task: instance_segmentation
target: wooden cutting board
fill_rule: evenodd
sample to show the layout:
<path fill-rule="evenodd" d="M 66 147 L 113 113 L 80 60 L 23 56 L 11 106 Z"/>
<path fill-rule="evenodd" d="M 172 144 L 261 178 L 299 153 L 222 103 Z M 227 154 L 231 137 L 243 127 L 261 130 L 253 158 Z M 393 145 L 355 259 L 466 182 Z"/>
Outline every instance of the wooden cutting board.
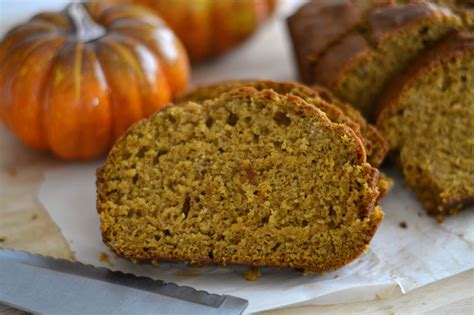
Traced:
<path fill-rule="evenodd" d="M 45 153 L 39 153 L 26 147 L 0 125 L 0 246 L 17 250 L 21 250 L 61 258 L 74 259 L 74 255 L 60 231 L 37 200 L 37 192 L 44 171 L 64 162 L 58 160 Z M 457 275 L 415 290 L 408 294 L 370 302 L 335 305 L 302 307 L 269 312 L 265 314 L 314 314 L 377 313 L 384 314 L 417 313 L 444 314 L 448 313 L 465 314 L 474 314 L 474 270 L 470 270 Z M 22 312 L 0 304 L 0 314 L 21 314 Z"/>

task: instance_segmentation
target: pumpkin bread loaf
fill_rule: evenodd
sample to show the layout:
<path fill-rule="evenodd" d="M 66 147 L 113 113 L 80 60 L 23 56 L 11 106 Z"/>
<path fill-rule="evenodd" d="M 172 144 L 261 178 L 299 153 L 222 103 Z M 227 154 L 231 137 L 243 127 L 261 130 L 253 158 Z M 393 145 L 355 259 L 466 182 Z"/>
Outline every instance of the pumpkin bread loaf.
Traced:
<path fill-rule="evenodd" d="M 355 106 L 368 118 L 372 118 L 377 98 L 391 79 L 399 75 L 409 62 L 421 52 L 454 29 L 462 28 L 462 19 L 449 8 L 425 1 L 394 1 L 340 0 L 338 1 L 313 1 L 305 5 L 288 19 L 288 25 L 300 71 L 301 78 L 308 84 L 316 83 L 330 89 L 338 98 Z"/>
<path fill-rule="evenodd" d="M 282 82 L 262 80 L 244 80 L 240 81 L 229 81 L 198 87 L 182 95 L 178 96 L 177 102 L 193 101 L 198 103 L 202 103 L 206 100 L 215 98 L 224 93 L 238 87 L 249 86 L 258 90 L 271 89 L 277 93 L 286 95 L 289 94 L 300 97 L 308 103 L 315 106 L 324 112 L 332 122 L 341 123 L 351 128 L 362 141 L 367 155 L 367 159 L 370 164 L 375 167 L 379 166 L 385 157 L 388 148 L 386 143 L 378 131 L 363 118 L 360 113 L 349 105 L 341 103 L 327 91 L 321 89 L 317 91 L 306 86 L 293 82 Z"/>
<path fill-rule="evenodd" d="M 455 213 L 462 208 L 474 203 L 474 35 L 470 33 L 453 33 L 436 46 L 422 55 L 411 64 L 408 71 L 382 95 L 380 102 L 381 110 L 378 118 L 377 125 L 388 141 L 391 150 L 400 151 L 400 159 L 406 181 L 415 191 L 430 213 L 439 216 Z"/>
<path fill-rule="evenodd" d="M 367 247 L 383 217 L 383 213 L 377 203 L 379 193 L 376 187 L 378 172 L 367 163 L 364 149 L 359 139 L 351 129 L 341 124 L 332 123 L 321 111 L 292 95 L 283 96 L 270 90 L 259 91 L 246 87 L 231 91 L 200 105 L 192 102 L 171 106 L 136 124 L 116 144 L 103 166 L 97 173 L 97 204 L 104 242 L 116 253 L 135 261 L 150 261 L 165 260 L 204 264 L 208 263 L 262 265 L 285 268 L 289 267 L 319 272 L 336 269 L 358 257 Z"/>

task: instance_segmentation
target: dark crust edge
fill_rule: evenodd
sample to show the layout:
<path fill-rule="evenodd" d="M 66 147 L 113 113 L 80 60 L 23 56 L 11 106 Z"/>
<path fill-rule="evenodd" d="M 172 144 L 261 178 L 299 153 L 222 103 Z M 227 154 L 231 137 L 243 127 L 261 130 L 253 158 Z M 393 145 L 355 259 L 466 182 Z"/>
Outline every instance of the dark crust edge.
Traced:
<path fill-rule="evenodd" d="M 458 199 L 449 199 L 444 202 L 443 207 L 443 212 L 433 213 L 434 214 L 449 215 L 453 215 L 457 213 L 459 210 L 463 209 L 472 205 L 474 205 L 474 195 L 468 195 Z"/>
<path fill-rule="evenodd" d="M 470 32 L 460 32 L 454 31 L 449 34 L 435 46 L 418 56 L 407 69 L 401 77 L 394 81 L 392 85 L 389 85 L 380 98 L 378 105 L 378 111 L 376 125 L 380 127 L 383 125 L 385 120 L 391 117 L 401 103 L 400 100 L 405 91 L 411 88 L 413 84 L 429 70 L 442 64 L 444 60 L 463 56 L 468 51 L 474 50 L 474 34 Z M 449 215 L 454 214 L 461 209 L 474 204 L 474 195 L 468 195 L 455 199 L 440 200 L 435 193 L 430 201 L 437 205 L 442 207 L 442 211 L 431 207 L 427 208 L 428 213 L 432 215 Z M 389 149 L 396 152 L 399 148 L 391 148 Z M 431 187 L 432 191 L 437 191 L 436 187 Z"/>
<path fill-rule="evenodd" d="M 366 249 L 383 219 L 384 214 L 380 207 L 376 205 L 378 201 L 378 194 L 373 196 L 372 201 L 368 203 L 365 211 L 367 214 L 365 218 L 370 218 L 372 222 L 366 241 L 354 250 L 352 255 L 340 262 L 331 264 L 331 263 L 324 267 L 317 266 L 297 265 L 299 264 L 289 265 L 275 263 L 269 260 L 256 263 L 250 261 L 240 260 L 224 260 L 210 259 L 194 260 L 189 257 L 181 257 L 160 256 L 154 255 L 153 257 L 130 255 L 125 254 L 119 251 L 110 243 L 107 235 L 102 228 L 102 221 L 100 223 L 102 238 L 105 245 L 118 256 L 128 259 L 136 263 L 142 263 L 147 262 L 154 263 L 158 261 L 183 262 L 201 264 L 228 264 L 258 266 L 265 266 L 279 268 L 293 268 L 322 273 L 338 269 L 350 263 L 362 254 Z M 372 174 L 372 179 L 369 183 L 373 189 L 377 189 L 377 184 L 379 171 L 366 162 L 365 151 L 361 141 L 350 128 L 344 125 L 333 123 L 326 117 L 324 113 L 314 106 L 307 103 L 300 98 L 292 95 L 283 96 L 270 90 L 258 91 L 250 87 L 242 87 L 225 94 L 218 98 L 224 98 L 245 93 L 251 96 L 261 94 L 265 97 L 272 99 L 279 98 L 284 98 L 288 101 L 312 116 L 323 119 L 330 125 L 335 126 L 335 132 L 342 132 L 353 138 L 358 151 L 359 164 L 366 164 L 370 167 Z M 120 143 L 140 125 L 160 114 L 161 111 L 165 111 L 174 106 L 186 106 L 186 104 L 195 104 L 193 101 L 179 105 L 170 104 L 147 118 L 143 119 L 131 126 L 118 140 L 112 149 L 109 153 L 103 166 L 97 169 L 96 174 L 97 199 L 96 204 L 97 210 L 100 215 L 101 211 L 101 203 L 105 203 L 106 199 L 101 193 L 101 187 L 106 184 L 103 175 L 103 170 L 106 164 L 110 163 L 113 159 L 116 151 L 119 150 Z"/>
<path fill-rule="evenodd" d="M 356 1 L 349 1 L 315 1 L 309 2 L 303 5 L 285 20 L 293 52 L 294 57 L 298 66 L 298 72 L 300 79 L 306 83 L 311 84 L 315 83 L 315 79 L 313 73 L 319 59 L 346 36 L 354 31 L 363 21 L 362 16 L 365 15 L 362 5 Z M 352 13 L 352 20 L 349 13 L 348 20 L 344 21 L 344 29 L 335 36 L 332 34 L 327 38 L 318 36 L 316 39 L 324 43 L 315 51 L 311 49 L 307 51 L 306 47 L 311 45 L 300 39 L 308 37 L 301 33 L 303 28 L 297 27 L 299 20 L 303 19 L 307 21 L 310 17 L 313 19 L 320 17 L 318 9 L 314 14 L 314 7 L 321 9 L 333 8 L 339 6 L 343 6 Z M 330 23 L 326 23 L 325 27 L 331 27 Z M 307 11 L 312 12 L 311 16 L 308 15 Z"/>

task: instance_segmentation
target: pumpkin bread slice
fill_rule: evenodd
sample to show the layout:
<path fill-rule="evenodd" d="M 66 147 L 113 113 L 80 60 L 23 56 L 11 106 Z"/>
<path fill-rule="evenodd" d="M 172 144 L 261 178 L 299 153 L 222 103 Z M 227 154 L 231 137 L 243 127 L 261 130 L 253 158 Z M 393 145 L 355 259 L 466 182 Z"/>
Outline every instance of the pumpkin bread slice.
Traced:
<path fill-rule="evenodd" d="M 337 97 L 359 109 L 366 118 L 373 119 L 377 98 L 390 81 L 400 74 L 411 60 L 451 31 L 462 28 L 462 19 L 448 8 L 425 1 L 378 1 L 346 0 L 344 1 L 314 1 L 307 4 L 288 19 L 288 25 L 295 52 L 300 68 L 300 76 L 307 84 L 318 84 L 330 89 Z"/>
<path fill-rule="evenodd" d="M 383 217 L 383 213 L 377 204 L 378 190 L 376 186 L 378 171 L 367 163 L 363 146 L 352 130 L 344 125 L 332 123 L 321 111 L 295 96 L 283 96 L 269 90 L 259 92 L 252 88 L 240 88 L 205 102 L 201 105 L 191 102 L 169 107 L 138 123 L 115 144 L 103 167 L 97 171 L 97 206 L 100 217 L 103 240 L 115 253 L 135 261 L 151 261 L 164 260 L 203 264 L 211 263 L 261 265 L 321 272 L 336 269 L 350 262 L 365 251 Z"/>
<path fill-rule="evenodd" d="M 437 216 L 453 214 L 462 208 L 474 203 L 474 35 L 470 33 L 453 33 L 435 47 L 421 56 L 409 67 L 409 71 L 382 96 L 380 105 L 381 109 L 378 119 L 377 125 L 388 141 L 391 150 L 400 152 L 400 159 L 406 181 L 412 187 L 430 213 Z"/>
<path fill-rule="evenodd" d="M 176 98 L 178 102 L 192 101 L 201 103 L 206 100 L 215 98 L 224 93 L 238 87 L 249 86 L 259 90 L 270 89 L 280 94 L 287 95 L 294 95 L 300 97 L 308 103 L 315 106 L 324 112 L 332 122 L 341 123 L 351 128 L 362 141 L 366 152 L 368 161 L 371 165 L 376 167 L 381 164 L 387 152 L 387 144 L 378 131 L 363 118 L 357 110 L 348 105 L 338 101 L 335 97 L 329 97 L 330 93 L 326 90 L 315 90 L 306 86 L 294 82 L 286 81 L 248 80 L 243 80 L 239 81 L 229 81 L 198 87 Z"/>

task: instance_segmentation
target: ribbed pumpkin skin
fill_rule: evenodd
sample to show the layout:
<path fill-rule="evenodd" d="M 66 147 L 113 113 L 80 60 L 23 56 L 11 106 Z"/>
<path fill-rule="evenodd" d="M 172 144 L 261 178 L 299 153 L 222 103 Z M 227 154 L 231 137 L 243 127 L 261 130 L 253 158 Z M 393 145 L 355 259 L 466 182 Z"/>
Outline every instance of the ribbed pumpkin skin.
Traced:
<path fill-rule="evenodd" d="M 104 154 L 123 133 L 135 122 L 151 114 L 170 102 L 174 94 L 185 89 L 189 78 L 189 61 L 183 46 L 160 18 L 140 7 L 127 5 L 97 11 L 91 10 L 91 15 L 97 24 L 105 28 L 105 34 L 97 39 L 86 40 L 80 35 L 68 9 L 57 13 L 42 13 L 7 33 L 0 45 L 0 120 L 27 144 L 38 149 L 51 151 L 63 159 L 90 159 Z"/>
<path fill-rule="evenodd" d="M 184 44 L 193 64 L 223 54 L 243 41 L 253 34 L 257 29 L 274 11 L 277 0 L 97 0 L 103 5 L 116 3 L 131 3 L 143 5 L 154 10 L 165 20 Z"/>

